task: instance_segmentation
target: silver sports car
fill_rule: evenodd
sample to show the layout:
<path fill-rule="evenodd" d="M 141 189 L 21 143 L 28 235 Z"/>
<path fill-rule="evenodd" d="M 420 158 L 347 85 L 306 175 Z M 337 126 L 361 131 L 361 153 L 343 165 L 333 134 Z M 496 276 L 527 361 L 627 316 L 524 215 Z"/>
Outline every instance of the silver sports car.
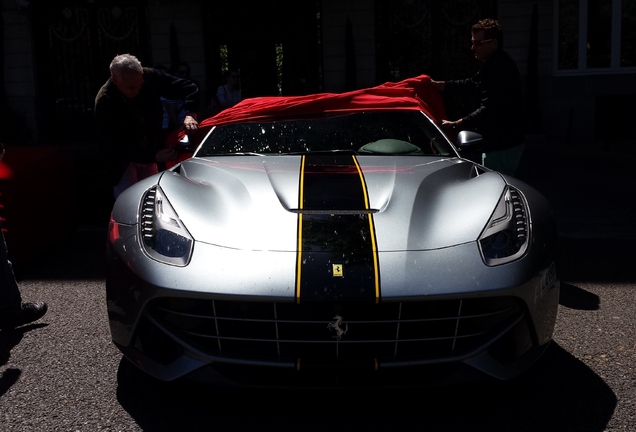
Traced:
<path fill-rule="evenodd" d="M 487 169 L 459 155 L 479 144 L 479 135 L 463 131 L 451 142 L 438 126 L 444 110 L 435 95 L 425 89 L 426 77 L 348 93 L 250 99 L 201 123 L 201 138 L 187 158 L 157 175 L 138 182 L 119 196 L 112 210 L 108 240 L 107 306 L 112 340 L 128 360 L 149 375 L 164 381 L 182 379 L 241 386 L 414 386 L 458 382 L 483 377 L 508 380 L 528 370 L 551 342 L 557 314 L 559 284 L 555 267 L 556 231 L 550 208 L 542 195 L 523 182 Z M 180 137 L 191 144 L 196 137 Z"/>

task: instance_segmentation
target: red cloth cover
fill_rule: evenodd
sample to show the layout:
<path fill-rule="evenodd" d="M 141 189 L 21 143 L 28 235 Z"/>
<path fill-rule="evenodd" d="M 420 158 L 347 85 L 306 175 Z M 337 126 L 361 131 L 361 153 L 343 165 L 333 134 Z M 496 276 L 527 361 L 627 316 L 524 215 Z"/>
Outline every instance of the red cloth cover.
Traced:
<path fill-rule="evenodd" d="M 280 117 L 314 115 L 312 114 L 395 109 L 404 110 L 420 110 L 426 113 L 439 124 L 442 119 L 446 119 L 446 111 L 440 94 L 427 84 L 432 80 L 425 74 L 398 82 L 390 82 L 374 87 L 342 93 L 323 93 L 300 96 L 288 96 L 259 97 L 245 99 L 236 105 L 200 122 L 199 131 L 195 132 L 196 137 L 202 138 L 212 126 L 250 120 L 270 120 Z M 184 137 L 186 132 L 182 130 L 174 133 L 168 138 L 168 145 L 174 147 L 178 146 L 178 141 Z M 192 153 L 184 152 L 178 160 L 181 161 L 191 157 Z"/>

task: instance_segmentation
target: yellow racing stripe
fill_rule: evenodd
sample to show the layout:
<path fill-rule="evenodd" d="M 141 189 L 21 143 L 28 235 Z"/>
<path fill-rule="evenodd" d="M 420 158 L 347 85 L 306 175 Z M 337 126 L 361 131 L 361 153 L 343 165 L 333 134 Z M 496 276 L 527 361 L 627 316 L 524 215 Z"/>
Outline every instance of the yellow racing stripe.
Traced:
<path fill-rule="evenodd" d="M 373 214 L 369 212 L 368 217 L 370 228 L 372 246 L 374 265 L 375 294 L 375 302 L 378 303 L 380 298 L 379 275 L 379 268 L 377 246 L 373 218 Z M 358 171 L 360 178 L 364 195 L 365 206 L 368 211 L 370 208 L 367 186 L 360 166 L 354 154 L 353 159 Z"/>
<path fill-rule="evenodd" d="M 301 156 L 299 174 L 296 278 L 295 285 L 295 302 L 300 303 L 301 297 L 307 301 L 326 300 L 357 300 L 379 303 L 381 295 L 378 248 L 373 215 L 363 170 L 354 155 L 311 154 Z"/>
<path fill-rule="evenodd" d="M 297 260 L 296 283 L 296 290 L 295 295 L 297 303 L 300 303 L 301 279 L 302 255 L 302 227 L 303 217 L 302 213 L 304 196 L 304 170 L 306 157 L 303 155 L 301 158 L 300 177 L 299 182 L 299 208 L 301 211 L 298 215 L 298 220 L 297 224 L 298 228 L 297 237 Z"/>

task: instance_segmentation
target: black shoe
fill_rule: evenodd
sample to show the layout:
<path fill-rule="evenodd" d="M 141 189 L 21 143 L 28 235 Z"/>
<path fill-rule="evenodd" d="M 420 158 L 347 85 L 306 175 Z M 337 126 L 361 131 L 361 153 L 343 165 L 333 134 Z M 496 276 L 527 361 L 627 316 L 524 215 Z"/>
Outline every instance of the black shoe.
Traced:
<path fill-rule="evenodd" d="M 35 321 L 44 316 L 48 308 L 46 302 L 36 302 L 22 303 L 20 310 L 7 316 L 0 316 L 0 329 L 6 330 L 7 329 L 12 329 Z"/>

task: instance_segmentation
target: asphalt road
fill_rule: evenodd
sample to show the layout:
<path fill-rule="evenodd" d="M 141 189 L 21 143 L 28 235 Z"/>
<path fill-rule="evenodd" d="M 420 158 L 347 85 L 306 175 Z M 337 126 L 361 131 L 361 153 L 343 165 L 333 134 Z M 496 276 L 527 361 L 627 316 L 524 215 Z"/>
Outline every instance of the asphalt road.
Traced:
<path fill-rule="evenodd" d="M 570 161 L 571 172 L 550 165 L 554 159 L 532 152 L 520 177 L 538 188 L 553 202 L 561 233 L 559 266 L 562 288 L 555 339 L 528 379 L 513 386 L 415 391 L 340 391 L 326 392 L 231 390 L 215 387 L 206 389 L 121 379 L 127 369 L 120 366 L 121 356 L 110 340 L 105 305 L 103 258 L 105 230 L 101 225 L 80 226 L 69 241 L 17 269 L 23 298 L 47 301 L 51 309 L 40 322 L 10 332 L 0 331 L 0 431 L 363 431 L 575 431 L 579 432 L 636 431 L 636 262 L 633 194 L 628 194 L 636 174 L 623 172 L 613 165 L 608 170 L 613 178 L 599 172 L 599 162 Z"/>

